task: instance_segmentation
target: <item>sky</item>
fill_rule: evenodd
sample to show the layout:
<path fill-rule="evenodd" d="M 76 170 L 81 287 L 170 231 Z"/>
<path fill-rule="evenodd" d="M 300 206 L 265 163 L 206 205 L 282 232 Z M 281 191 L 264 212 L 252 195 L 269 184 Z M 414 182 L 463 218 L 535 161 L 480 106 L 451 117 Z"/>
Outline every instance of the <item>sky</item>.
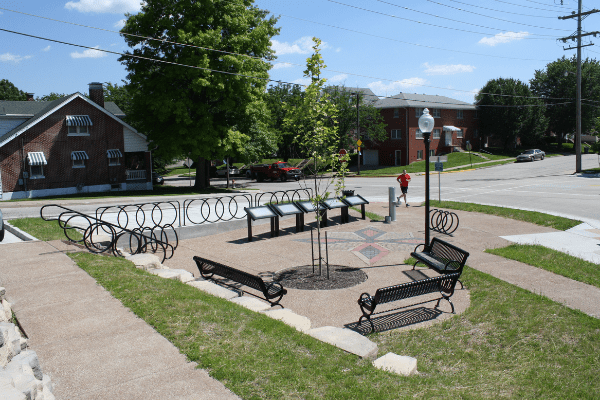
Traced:
<path fill-rule="evenodd" d="M 279 34 L 271 39 L 277 58 L 269 75 L 276 81 L 305 84 L 309 80 L 303 76 L 307 57 L 312 53 L 312 36 L 323 40 L 322 55 L 327 68 L 323 73 L 329 84 L 370 88 L 377 96 L 390 96 L 403 92 L 446 96 L 471 103 L 475 95 L 491 78 L 515 78 L 527 83 L 538 69 L 563 56 L 572 57 L 577 51 L 563 49 L 576 45 L 573 41 L 562 42 L 557 39 L 573 35 L 576 31 L 576 19 L 559 20 L 558 16 L 568 15 L 577 9 L 577 0 L 548 0 L 255 0 L 255 5 L 278 17 Z M 37 97 L 53 92 L 69 94 L 76 92 L 87 93 L 89 82 L 109 82 L 121 84 L 128 74 L 116 55 L 21 35 L 0 30 L 0 79 L 7 79 L 23 91 L 33 93 Z M 140 0 L 0 0 L 0 29 L 121 53 L 128 49 L 122 37 L 116 33 L 123 25 L 127 13 L 134 14 L 140 11 Z M 600 40 L 591 36 L 583 42 L 597 44 L 582 49 L 582 57 L 600 58 Z M 593 31 L 600 21 L 600 12 L 583 20 L 583 31 Z M 584 11 L 600 6 L 600 2 L 587 0 L 584 4 Z M 100 30 L 58 22 L 62 21 L 104 29 Z"/>

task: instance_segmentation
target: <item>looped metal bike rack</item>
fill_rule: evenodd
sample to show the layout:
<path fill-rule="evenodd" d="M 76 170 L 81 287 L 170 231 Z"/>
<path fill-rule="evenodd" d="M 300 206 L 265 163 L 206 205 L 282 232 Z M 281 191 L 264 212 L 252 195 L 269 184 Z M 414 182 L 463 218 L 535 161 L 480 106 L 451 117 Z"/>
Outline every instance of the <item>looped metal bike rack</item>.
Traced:
<path fill-rule="evenodd" d="M 139 226 L 132 229 L 125 228 L 119 225 L 55 204 L 44 205 L 40 210 L 40 215 L 43 220 L 48 221 L 56 220 L 64 232 L 67 239 L 71 242 L 84 245 L 88 251 L 99 254 L 110 251 L 115 256 L 122 256 L 119 247 L 126 249 L 130 254 L 151 253 L 162 253 L 162 262 L 172 257 L 178 245 L 178 236 L 172 224 L 148 226 Z M 44 214 L 45 210 L 50 215 L 50 207 L 57 208 L 53 216 Z M 73 232 L 78 232 L 82 235 L 81 239 L 75 238 Z M 174 241 L 174 245 L 168 241 Z"/>
<path fill-rule="evenodd" d="M 440 233 L 450 235 L 455 232 L 459 225 L 459 217 L 453 212 L 437 209 L 431 209 L 430 212 L 430 229 Z"/>
<path fill-rule="evenodd" d="M 252 196 L 249 194 L 245 195 L 237 195 L 214 198 L 192 199 L 186 199 L 183 203 L 183 226 L 189 221 L 192 224 L 198 225 L 207 222 L 229 221 L 235 219 L 242 219 L 246 217 L 245 207 L 252 207 Z M 191 209 L 200 209 L 200 215 L 193 215 Z"/>
<path fill-rule="evenodd" d="M 265 203 L 275 203 L 273 204 L 287 203 L 297 201 L 306 200 L 312 197 L 312 188 L 302 188 L 304 189 L 299 189 L 283 191 L 277 191 L 269 192 L 257 193 L 254 198 L 254 206 L 259 206 L 264 197 Z"/>

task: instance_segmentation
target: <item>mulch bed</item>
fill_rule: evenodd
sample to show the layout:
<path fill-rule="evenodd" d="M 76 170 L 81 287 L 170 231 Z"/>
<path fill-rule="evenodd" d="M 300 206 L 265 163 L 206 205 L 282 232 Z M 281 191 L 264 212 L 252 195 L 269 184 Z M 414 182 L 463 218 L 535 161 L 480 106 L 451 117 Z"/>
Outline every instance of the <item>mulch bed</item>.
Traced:
<path fill-rule="evenodd" d="M 319 275 L 319 268 L 316 264 L 314 274 L 312 265 L 306 265 L 287 269 L 279 272 L 274 276 L 274 280 L 279 282 L 286 288 L 291 288 L 309 290 L 328 290 L 346 288 L 355 286 L 367 280 L 368 278 L 367 274 L 358 268 L 351 268 L 346 266 L 334 265 L 329 265 L 329 279 L 327 279 L 327 273 L 325 265 L 322 268 L 322 275 Z"/>

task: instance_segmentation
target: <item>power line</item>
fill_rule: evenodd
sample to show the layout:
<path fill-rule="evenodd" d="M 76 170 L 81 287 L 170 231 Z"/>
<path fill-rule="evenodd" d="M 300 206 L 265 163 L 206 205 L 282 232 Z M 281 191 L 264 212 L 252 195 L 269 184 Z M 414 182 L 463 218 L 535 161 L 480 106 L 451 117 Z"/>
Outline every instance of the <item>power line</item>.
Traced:
<path fill-rule="evenodd" d="M 539 18 L 543 18 L 556 19 L 556 16 L 548 16 L 532 15 L 528 15 L 520 13 L 501 10 L 500 10 L 484 7 L 477 5 L 463 2 L 456 0 L 446 0 L 453 2 L 466 5 L 470 7 L 478 8 L 496 12 L 504 13 L 514 15 L 518 15 L 524 17 Z"/>
<path fill-rule="evenodd" d="M 547 4 L 531 0 L 524 0 L 531 3 L 533 3 L 538 4 L 546 6 L 555 7 L 561 8 L 560 12 L 562 12 L 565 8 L 569 8 L 565 6 L 561 6 L 554 4 Z"/>
<path fill-rule="evenodd" d="M 510 23 L 526 26 L 535 28 L 552 30 L 563 31 L 569 31 L 564 29 L 543 27 L 529 24 L 521 23 L 509 20 L 499 18 L 479 13 L 459 8 L 444 4 L 431 0 L 426 0 L 429 2 L 445 7 L 480 16 L 497 20 Z"/>
<path fill-rule="evenodd" d="M 496 34 L 489 32 L 479 32 L 449 27 L 428 23 L 410 19 L 397 16 L 364 8 L 343 3 L 333 0 L 326 0 L 328 1 L 337 4 L 356 9 L 368 12 L 393 18 L 421 24 L 434 27 L 452 30 L 468 33 L 478 34 L 483 35 L 493 35 L 499 37 L 507 37 L 512 38 L 512 36 L 500 34 Z M 552 40 L 547 38 L 539 38 L 525 37 L 522 39 L 537 40 Z M 550 35 L 543 35 L 535 34 L 535 36 L 552 36 Z M 496 29 L 494 28 L 486 28 L 489 29 Z"/>
<path fill-rule="evenodd" d="M 434 17 L 477 27 L 488 29 L 507 30 L 504 29 L 489 27 L 466 22 L 459 20 L 449 18 L 440 16 L 426 12 L 421 11 L 402 6 L 395 4 L 382 0 L 374 0 L 381 3 L 404 9 L 410 11 Z M 564 31 L 569 31 L 564 29 L 542 27 L 533 25 L 520 23 L 512 21 L 488 16 L 460 9 L 442 4 L 431 0 L 426 0 L 432 3 L 462 11 L 473 13 L 473 14 L 490 18 L 502 21 L 536 28 L 553 30 Z M 538 35 L 541 36 L 551 36 L 549 35 Z"/>
<path fill-rule="evenodd" d="M 532 9 L 545 11 L 554 12 L 564 12 L 561 10 L 556 10 L 546 9 L 535 7 L 527 6 L 519 4 L 511 3 L 506 1 L 500 0 L 493 0 L 495 1 L 513 6 L 515 6 Z"/>

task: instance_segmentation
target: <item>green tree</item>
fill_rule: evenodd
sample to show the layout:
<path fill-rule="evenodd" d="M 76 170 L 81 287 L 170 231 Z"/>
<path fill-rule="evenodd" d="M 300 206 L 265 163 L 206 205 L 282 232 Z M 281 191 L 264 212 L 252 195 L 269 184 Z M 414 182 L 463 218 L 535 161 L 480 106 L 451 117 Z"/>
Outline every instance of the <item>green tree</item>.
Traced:
<path fill-rule="evenodd" d="M 534 76 L 530 81 L 531 89 L 534 95 L 542 97 L 547 105 L 546 114 L 548 118 L 550 130 L 562 136 L 576 131 L 576 69 L 577 63 L 575 55 L 569 59 L 563 57 L 548 64 L 544 70 L 536 70 Z M 600 63 L 594 59 L 588 59 L 582 61 L 582 109 L 582 132 L 587 132 L 594 129 L 596 119 L 600 114 Z"/>
<path fill-rule="evenodd" d="M 0 82 L 0 100 L 15 101 L 23 101 L 27 99 L 26 93 L 20 90 L 12 83 L 6 79 L 2 79 Z"/>
<path fill-rule="evenodd" d="M 202 187 L 209 185 L 205 159 L 218 159 L 243 153 L 245 143 L 249 142 L 254 134 L 269 132 L 264 127 L 268 118 L 268 111 L 263 100 L 270 64 L 266 61 L 274 58 L 270 40 L 278 31 L 275 18 L 266 18 L 268 12 L 255 7 L 252 0 L 148 0 L 143 5 L 139 14 L 129 15 L 122 32 L 142 36 L 138 37 L 124 36 L 131 50 L 119 59 L 126 67 L 132 96 L 130 113 L 138 129 L 158 146 L 157 152 L 167 158 L 191 152 L 192 156 L 199 160 L 195 186 Z M 148 59 L 155 59 L 187 65 L 193 68 L 156 62 Z M 145 58 L 132 58 L 129 54 Z M 162 39 L 152 41 L 149 37 Z"/>
<path fill-rule="evenodd" d="M 36 101 L 53 101 L 61 98 L 67 96 L 67 94 L 61 94 L 53 92 L 49 93 L 51 94 L 44 95 L 36 98 Z"/>
<path fill-rule="evenodd" d="M 324 88 L 326 79 L 320 77 L 320 71 L 326 67 L 319 49 L 322 40 L 314 37 L 313 55 L 307 59 L 307 68 L 304 72 L 304 77 L 310 78 L 311 82 L 304 92 L 304 96 L 301 102 L 285 103 L 286 116 L 284 120 L 284 127 L 290 131 L 296 132 L 295 140 L 306 155 L 310 155 L 314 163 L 314 183 L 311 201 L 316 210 L 317 228 L 317 238 L 319 257 L 319 268 L 322 272 L 321 233 L 320 223 L 322 216 L 319 204 L 334 192 L 338 197 L 344 186 L 344 176 L 347 171 L 348 155 L 341 160 L 336 153 L 339 141 L 338 120 L 338 109 Z M 330 165 L 332 174 L 331 178 L 323 177 L 319 178 L 317 172 L 319 164 Z"/>
<path fill-rule="evenodd" d="M 296 85 L 280 83 L 279 84 L 270 86 L 267 90 L 265 100 L 271 116 L 269 125 L 272 132 L 276 135 L 277 145 L 277 153 L 286 162 L 291 158 L 298 155 L 296 145 L 294 141 L 295 137 L 295 132 L 291 132 L 284 127 L 284 122 L 286 114 L 285 103 L 290 107 L 295 107 L 303 101 L 304 93 L 300 85 Z"/>
<path fill-rule="evenodd" d="M 358 90 L 341 86 L 330 86 L 324 89 L 329 93 L 331 99 L 335 104 L 338 110 L 338 125 L 339 149 L 357 146 L 355 145 L 358 138 L 356 131 L 356 121 L 357 117 L 356 106 L 356 98 L 357 92 L 359 99 L 359 121 L 361 137 L 367 137 L 374 142 L 383 141 L 387 138 L 386 125 L 379 109 L 374 107 L 374 99 L 367 98 Z"/>
<path fill-rule="evenodd" d="M 546 130 L 547 126 L 547 121 L 543 113 L 544 103 L 539 99 L 535 99 L 528 85 L 519 80 L 514 79 L 497 78 L 488 81 L 475 98 L 480 109 L 480 127 L 483 135 L 491 135 L 501 140 L 505 149 L 513 148 L 518 136 L 523 143 L 533 144 L 538 142 Z"/>

